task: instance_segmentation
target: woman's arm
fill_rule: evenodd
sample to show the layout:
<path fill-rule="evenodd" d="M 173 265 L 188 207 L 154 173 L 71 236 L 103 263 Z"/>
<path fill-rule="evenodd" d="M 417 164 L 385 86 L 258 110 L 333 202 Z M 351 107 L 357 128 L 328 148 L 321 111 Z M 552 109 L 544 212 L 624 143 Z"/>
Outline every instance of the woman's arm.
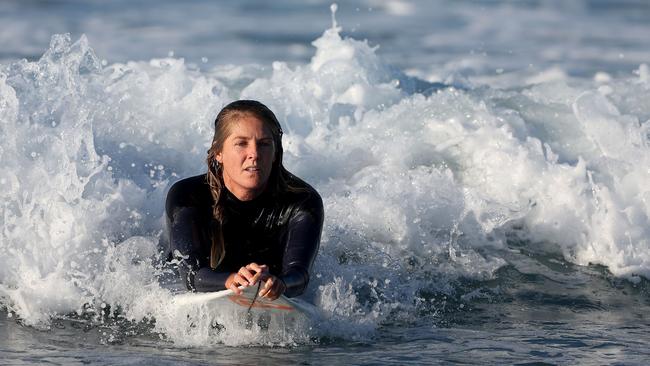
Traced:
<path fill-rule="evenodd" d="M 298 296 L 303 293 L 306 288 L 309 281 L 312 266 L 318 251 L 323 223 L 324 215 L 322 200 L 317 194 L 315 194 L 301 206 L 289 221 L 288 236 L 282 266 L 282 273 L 279 277 L 286 287 L 284 295 L 288 297 Z"/>
<path fill-rule="evenodd" d="M 216 272 L 206 265 L 202 265 L 199 259 L 201 254 L 201 248 L 202 244 L 200 239 L 199 230 L 195 216 L 197 212 L 196 208 L 187 207 L 183 207 L 176 210 L 168 219 L 168 223 L 170 230 L 170 241 L 172 257 L 177 260 L 179 273 L 188 290 L 202 292 L 206 292 L 217 291 L 225 289 L 225 283 L 230 273 L 226 272 Z"/>
<path fill-rule="evenodd" d="M 173 259 L 177 261 L 179 273 L 188 290 L 205 292 L 222 290 L 226 279 L 229 273 L 216 272 L 209 268 L 207 261 L 201 259 L 207 251 L 204 247 L 212 243 L 204 243 L 205 239 L 201 233 L 207 229 L 201 223 L 205 226 L 204 210 L 199 209 L 196 205 L 205 201 L 210 197 L 205 185 L 205 176 L 201 175 L 184 179 L 174 184 L 170 189 L 167 196 L 165 205 L 169 242 L 169 251 Z"/>
<path fill-rule="evenodd" d="M 189 207 L 174 207 L 167 211 L 167 222 L 169 233 L 170 250 L 172 258 L 176 261 L 181 278 L 188 289 L 194 290 L 194 279 L 199 267 L 200 243 L 197 237 L 195 219 L 196 209 Z"/>
<path fill-rule="evenodd" d="M 226 272 L 217 272 L 213 270 L 205 264 L 201 264 L 200 258 L 202 245 L 199 233 L 200 228 L 198 227 L 196 219 L 197 209 L 189 207 L 183 207 L 177 210 L 171 215 L 170 224 L 170 242 L 172 255 L 178 262 L 178 270 L 188 290 L 202 292 L 206 292 L 217 291 L 225 289 L 225 283 L 230 273 Z"/>

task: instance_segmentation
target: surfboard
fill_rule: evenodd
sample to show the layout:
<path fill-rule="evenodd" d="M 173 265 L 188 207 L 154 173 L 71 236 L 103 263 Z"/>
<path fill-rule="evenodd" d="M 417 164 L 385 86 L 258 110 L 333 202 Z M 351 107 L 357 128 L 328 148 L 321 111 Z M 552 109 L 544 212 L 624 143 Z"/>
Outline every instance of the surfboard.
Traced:
<path fill-rule="evenodd" d="M 225 290 L 214 292 L 196 293 L 188 292 L 174 295 L 172 299 L 175 305 L 180 307 L 184 306 L 205 304 L 216 309 L 223 308 L 228 308 L 233 306 L 256 313 L 267 313 L 273 316 L 282 316 L 303 314 L 312 319 L 319 316 L 318 309 L 312 304 L 300 299 L 281 296 L 277 299 L 272 301 L 255 295 L 258 290 L 257 286 L 242 288 L 242 293 L 238 295 L 231 290 Z"/>

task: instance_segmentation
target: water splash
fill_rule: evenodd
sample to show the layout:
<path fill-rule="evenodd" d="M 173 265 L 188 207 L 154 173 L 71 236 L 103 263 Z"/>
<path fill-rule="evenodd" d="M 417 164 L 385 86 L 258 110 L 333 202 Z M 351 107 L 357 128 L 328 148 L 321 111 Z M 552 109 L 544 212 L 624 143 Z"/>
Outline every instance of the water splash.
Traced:
<path fill-rule="evenodd" d="M 436 296 L 469 297 L 460 281 L 490 281 L 512 258 L 504 254 L 513 240 L 531 248 L 541 246 L 577 264 L 600 263 L 617 275 L 633 279 L 649 275 L 648 243 L 650 194 L 643 183 L 648 180 L 648 80 L 641 66 L 638 77 L 579 80 L 564 78 L 506 89 L 446 87 L 426 94 L 406 86 L 413 80 L 384 63 L 368 43 L 343 37 L 334 17 L 332 26 L 313 42 L 316 52 L 309 63 L 295 66 L 276 61 L 269 70 L 223 66 L 204 72 L 188 67 L 182 59 L 170 58 L 102 65 L 84 37 L 73 43 L 67 35 L 55 35 L 47 52 L 36 62 L 22 61 L 0 67 L 0 135 L 6 143 L 0 148 L 3 230 L 0 236 L 0 293 L 2 304 L 28 325 L 47 326 L 52 318 L 68 313 L 99 314 L 108 307 L 117 308 L 126 321 L 156 320 L 155 331 L 182 345 L 204 344 L 208 339 L 234 344 L 266 342 L 264 333 L 252 333 L 204 309 L 181 309 L 198 321 L 185 323 L 188 314 L 168 309 L 172 294 L 159 284 L 161 253 L 158 244 L 163 229 L 162 204 L 166 190 L 176 179 L 201 172 L 215 114 L 224 104 L 235 98 L 256 98 L 273 108 L 285 128 L 286 166 L 315 185 L 324 198 L 327 215 L 321 251 L 306 298 L 320 307 L 326 319 L 318 327 L 302 326 L 299 336 L 283 333 L 278 325 L 272 343 L 299 343 L 324 333 L 357 338 L 370 337 L 380 325 L 424 311 L 436 313 Z M 221 334 L 213 325 L 216 321 L 231 327 Z"/>

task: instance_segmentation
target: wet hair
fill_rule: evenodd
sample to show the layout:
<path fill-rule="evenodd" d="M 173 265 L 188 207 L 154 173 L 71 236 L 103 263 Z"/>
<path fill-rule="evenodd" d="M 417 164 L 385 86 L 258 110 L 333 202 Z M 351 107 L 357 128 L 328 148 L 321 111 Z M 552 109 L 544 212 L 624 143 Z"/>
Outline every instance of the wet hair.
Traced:
<path fill-rule="evenodd" d="M 210 259 L 210 266 L 214 269 L 220 264 L 225 255 L 225 249 L 223 237 L 222 226 L 224 219 L 224 197 L 223 190 L 225 186 L 223 178 L 223 166 L 217 162 L 216 157 L 222 150 L 226 139 L 232 132 L 233 128 L 237 121 L 246 116 L 253 116 L 260 120 L 271 132 L 275 150 L 275 156 L 270 175 L 266 184 L 265 191 L 269 191 L 271 195 L 276 196 L 288 191 L 300 190 L 300 188 L 293 187 L 288 183 L 293 176 L 284 167 L 282 163 L 283 151 L 281 139 L 283 132 L 281 126 L 274 113 L 262 103 L 254 100 L 237 100 L 225 106 L 216 117 L 214 137 L 206 160 L 208 166 L 207 179 L 214 202 L 213 209 L 213 218 L 216 223 L 213 227 L 212 234 L 212 245 Z"/>

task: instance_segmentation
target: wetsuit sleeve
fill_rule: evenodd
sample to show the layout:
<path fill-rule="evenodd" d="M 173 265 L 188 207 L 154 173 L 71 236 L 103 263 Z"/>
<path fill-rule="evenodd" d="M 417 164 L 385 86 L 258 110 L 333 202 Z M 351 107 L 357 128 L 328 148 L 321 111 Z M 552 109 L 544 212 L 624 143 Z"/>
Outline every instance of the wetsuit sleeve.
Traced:
<path fill-rule="evenodd" d="M 179 207 L 173 209 L 172 213 L 168 213 L 167 219 L 169 232 L 169 238 L 171 257 L 177 265 L 182 279 L 188 289 L 193 289 L 194 278 L 195 274 L 199 267 L 198 255 L 200 243 L 196 243 L 195 227 L 194 218 L 196 213 L 196 209 L 189 207 Z"/>
<path fill-rule="evenodd" d="M 194 280 L 194 289 L 199 292 L 211 292 L 218 291 L 226 289 L 225 287 L 225 283 L 227 279 L 231 272 L 218 272 L 213 270 L 209 267 L 202 267 L 196 272 Z"/>
<path fill-rule="evenodd" d="M 175 211 L 173 216 L 170 233 L 170 242 L 172 245 L 172 252 L 173 258 L 177 260 L 179 272 L 188 290 L 194 291 L 205 292 L 217 291 L 225 289 L 225 282 L 230 273 L 226 272 L 217 272 L 213 270 L 205 263 L 203 263 L 199 260 L 202 246 L 199 235 L 199 228 L 195 217 L 197 209 L 184 207 Z"/>
<path fill-rule="evenodd" d="M 297 296 L 303 293 L 307 286 L 312 266 L 318 251 L 323 223 L 324 214 L 322 200 L 317 194 L 299 208 L 289 221 L 287 241 L 283 258 L 281 278 L 286 286 L 285 296 L 290 297 Z"/>
<path fill-rule="evenodd" d="M 208 265 L 205 260 L 201 261 L 204 243 L 202 243 L 200 221 L 200 210 L 192 205 L 189 197 L 196 193 L 193 184 L 186 180 L 174 184 L 167 195 L 166 206 L 167 225 L 169 238 L 169 249 L 171 257 L 177 264 L 179 273 L 188 290 L 195 291 L 216 291 L 224 289 L 224 284 L 229 273 L 214 272 Z"/>

